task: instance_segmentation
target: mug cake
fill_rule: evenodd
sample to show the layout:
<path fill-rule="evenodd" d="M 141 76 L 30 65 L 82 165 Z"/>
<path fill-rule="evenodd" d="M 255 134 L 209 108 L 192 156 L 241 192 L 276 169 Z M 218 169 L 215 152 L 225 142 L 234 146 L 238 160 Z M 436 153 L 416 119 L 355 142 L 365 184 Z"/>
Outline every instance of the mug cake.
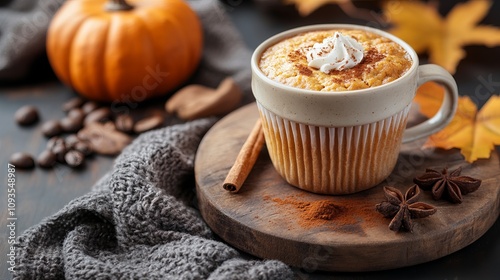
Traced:
<path fill-rule="evenodd" d="M 418 57 L 413 49 L 401 40 L 380 30 L 361 26 L 332 24 L 300 28 L 279 34 L 267 40 L 256 49 L 252 58 L 252 88 L 261 117 L 267 148 L 272 162 L 277 172 L 291 185 L 312 192 L 326 194 L 350 194 L 370 188 L 381 182 L 390 174 L 396 163 L 405 132 L 411 132 L 411 140 L 428 135 L 448 123 L 455 112 L 457 91 L 455 81 L 445 70 L 436 65 L 418 66 Z M 449 89 L 440 115 L 431 122 L 422 123 L 419 128 L 406 129 L 408 113 L 418 85 L 426 80 L 438 80 Z"/>

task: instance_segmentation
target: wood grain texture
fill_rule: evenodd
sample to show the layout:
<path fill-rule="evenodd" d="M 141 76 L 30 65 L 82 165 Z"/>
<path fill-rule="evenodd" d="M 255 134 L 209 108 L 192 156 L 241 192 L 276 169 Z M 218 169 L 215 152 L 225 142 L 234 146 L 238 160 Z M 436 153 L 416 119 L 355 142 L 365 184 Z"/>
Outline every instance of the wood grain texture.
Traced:
<path fill-rule="evenodd" d="M 421 148 L 422 141 L 403 145 L 397 164 L 389 178 L 372 189 L 352 195 L 340 196 L 331 196 L 309 193 L 288 185 L 273 168 L 266 149 L 262 151 L 252 171 L 238 194 L 232 194 L 222 189 L 222 183 L 258 116 L 255 104 L 250 104 L 228 115 L 214 126 L 203 139 L 198 151 L 195 164 L 195 173 L 200 211 L 207 224 L 224 240 L 237 248 L 261 258 L 281 260 L 290 265 L 308 270 L 349 271 L 367 271 L 391 269 L 427 262 L 450 254 L 472 243 L 485 233 L 495 223 L 500 211 L 500 169 L 498 156 L 495 152 L 490 159 L 477 161 L 473 164 L 466 163 L 457 150 L 446 151 Z M 439 210 L 434 216 L 414 221 L 413 233 L 394 233 L 388 229 L 389 220 L 375 212 L 375 205 L 384 199 L 382 187 L 390 184 L 404 191 L 411 186 L 414 177 L 424 172 L 425 168 L 455 168 L 462 165 L 462 174 L 480 178 L 484 181 L 478 191 L 464 196 L 463 204 L 452 204 L 447 201 L 434 201 L 428 191 L 423 192 L 420 200 L 436 206 Z M 326 200 L 347 209 L 341 216 L 328 221 L 320 221 L 314 226 L 305 226 L 304 219 L 293 205 L 281 205 L 277 202 L 289 199 L 306 202 Z"/>

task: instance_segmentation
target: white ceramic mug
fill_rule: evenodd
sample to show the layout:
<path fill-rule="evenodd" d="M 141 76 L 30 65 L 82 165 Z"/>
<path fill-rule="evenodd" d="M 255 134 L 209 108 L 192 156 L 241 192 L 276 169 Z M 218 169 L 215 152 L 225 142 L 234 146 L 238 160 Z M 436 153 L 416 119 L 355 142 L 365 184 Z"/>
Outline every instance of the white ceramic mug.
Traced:
<path fill-rule="evenodd" d="M 369 27 L 343 24 L 326 24 L 309 26 L 293 29 L 273 36 L 257 47 L 251 59 L 252 77 L 252 90 L 257 102 L 264 129 L 267 149 L 274 166 L 283 178 L 292 185 L 311 192 L 329 194 L 349 194 L 370 188 L 381 182 L 390 174 L 396 163 L 402 142 L 409 142 L 437 132 L 449 123 L 455 113 L 458 95 L 456 82 L 446 70 L 439 66 L 430 64 L 420 66 L 417 54 L 407 43 L 389 33 Z M 267 48 L 283 40 L 308 31 L 332 29 L 356 29 L 374 33 L 388 38 L 402 46 L 412 59 L 412 65 L 406 73 L 396 80 L 380 86 L 357 90 L 329 92 L 320 92 L 292 87 L 270 79 L 259 68 L 260 57 Z M 411 128 L 405 129 L 409 110 L 418 86 L 428 81 L 435 81 L 446 87 L 446 94 L 439 112 L 432 118 Z"/>

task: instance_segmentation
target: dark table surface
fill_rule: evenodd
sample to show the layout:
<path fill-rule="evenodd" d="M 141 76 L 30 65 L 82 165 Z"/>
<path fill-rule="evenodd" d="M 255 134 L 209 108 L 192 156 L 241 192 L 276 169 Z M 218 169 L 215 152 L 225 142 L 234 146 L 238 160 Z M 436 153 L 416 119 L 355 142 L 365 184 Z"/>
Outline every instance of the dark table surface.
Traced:
<path fill-rule="evenodd" d="M 7 165 L 9 156 L 16 151 L 25 151 L 36 155 L 44 149 L 47 139 L 41 135 L 40 124 L 45 120 L 64 117 L 60 107 L 63 102 L 77 95 L 71 89 L 59 83 L 51 72 L 45 57 L 41 57 L 34 66 L 34 71 L 25 80 L 3 83 L 0 87 L 0 120 L 1 124 L 0 137 L 0 160 L 3 169 L 0 173 L 0 180 L 3 186 L 0 190 L 0 253 L 0 279 L 10 279 L 6 254 L 8 249 L 7 238 Z M 56 212 L 73 199 L 87 193 L 95 182 L 112 167 L 113 157 L 96 156 L 89 160 L 83 169 L 75 170 L 63 165 L 56 165 L 55 169 L 47 170 L 38 168 L 28 171 L 16 170 L 16 231 L 18 235 L 28 228 L 38 223 L 44 218 Z M 410 267 L 386 271 L 355 273 L 342 273 L 307 271 L 303 269 L 295 269 L 300 279 L 381 279 L 392 278 L 421 279 L 500 279 L 500 219 L 493 227 L 474 243 L 459 251 L 435 261 Z M 290 28 L 317 23 L 350 23 L 386 27 L 382 22 L 361 20 L 346 16 L 336 5 L 329 5 L 305 17 L 300 17 L 292 6 L 277 8 L 265 1 L 246 1 L 239 0 L 222 2 L 223 7 L 241 33 L 246 44 L 252 50 L 262 41 L 275 34 Z M 500 94 L 500 47 L 466 46 L 467 56 L 460 64 L 454 76 L 459 86 L 460 94 L 469 96 L 481 107 L 491 94 Z M 12 120 L 15 110 L 25 104 L 35 104 L 40 111 L 43 120 L 33 127 L 20 127 Z M 496 0 L 491 10 L 482 23 L 500 26 L 500 3 Z M 441 13 L 447 13 L 455 1 L 442 1 L 440 8 Z M 357 5 L 367 8 L 377 8 L 375 1 L 357 1 Z M 145 110 L 155 102 L 152 103 L 141 106 Z M 421 56 L 421 63 L 426 62 L 426 56 Z"/>

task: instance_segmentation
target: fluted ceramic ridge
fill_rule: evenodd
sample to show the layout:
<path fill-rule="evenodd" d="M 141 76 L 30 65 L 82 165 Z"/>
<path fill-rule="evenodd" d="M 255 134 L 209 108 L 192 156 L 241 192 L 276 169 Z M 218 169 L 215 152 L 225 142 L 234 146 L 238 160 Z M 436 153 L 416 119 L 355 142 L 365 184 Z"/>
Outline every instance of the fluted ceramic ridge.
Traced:
<path fill-rule="evenodd" d="M 268 151 L 273 164 L 278 172 L 288 183 L 302 189 L 316 193 L 331 194 L 350 194 L 370 188 L 381 182 L 390 174 L 396 163 L 401 143 L 402 135 L 406 125 L 410 105 L 394 115 L 382 120 L 364 125 L 341 127 L 325 127 L 304 124 L 285 119 L 264 108 L 258 101 L 257 103 L 264 129 Z"/>

